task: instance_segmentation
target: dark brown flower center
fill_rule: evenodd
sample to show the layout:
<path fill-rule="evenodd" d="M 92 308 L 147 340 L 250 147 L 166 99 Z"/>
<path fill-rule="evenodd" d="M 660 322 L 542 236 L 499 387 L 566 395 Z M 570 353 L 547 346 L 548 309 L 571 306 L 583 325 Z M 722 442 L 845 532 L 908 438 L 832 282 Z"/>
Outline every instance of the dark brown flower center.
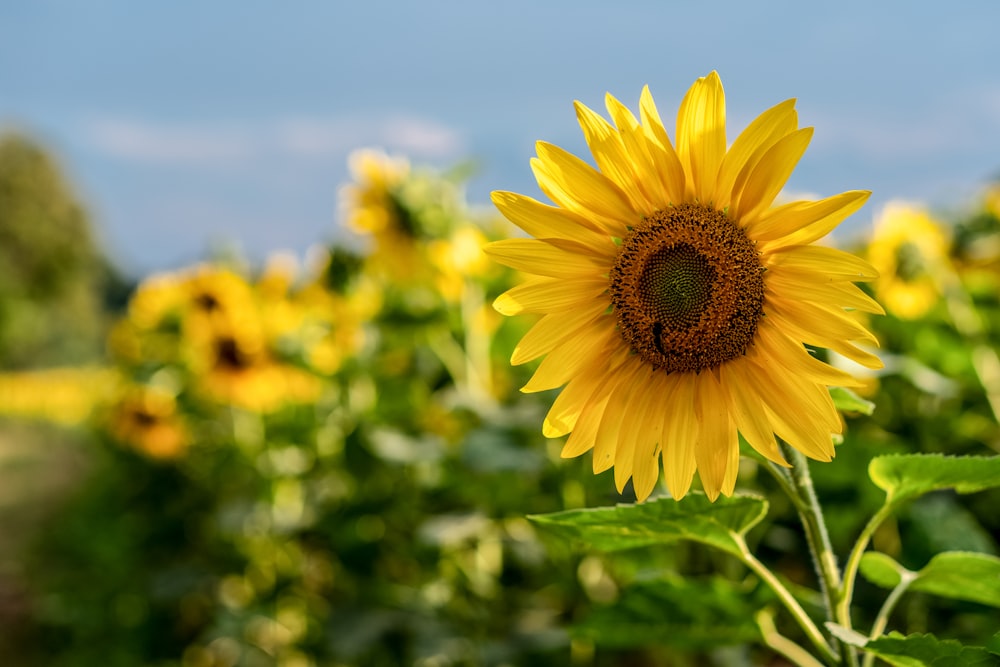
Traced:
<path fill-rule="evenodd" d="M 763 268 L 754 245 L 739 226 L 724 213 L 701 205 L 684 204 L 657 211 L 633 228 L 624 239 L 610 274 L 610 294 L 621 335 L 634 351 L 654 367 L 669 372 L 700 372 L 744 355 L 754 339 L 764 300 Z"/>

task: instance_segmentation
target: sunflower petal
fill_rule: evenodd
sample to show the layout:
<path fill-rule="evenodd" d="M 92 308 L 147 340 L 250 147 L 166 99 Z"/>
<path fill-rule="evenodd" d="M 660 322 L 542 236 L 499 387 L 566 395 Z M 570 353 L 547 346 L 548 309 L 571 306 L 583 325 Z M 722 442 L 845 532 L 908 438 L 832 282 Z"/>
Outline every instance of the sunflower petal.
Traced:
<path fill-rule="evenodd" d="M 623 236 L 627 225 L 638 219 L 639 215 L 630 204 L 628 198 L 614 182 L 578 158 L 560 148 L 544 142 L 537 142 L 536 147 L 539 157 L 532 159 L 531 164 L 540 188 L 555 203 L 596 223 L 613 236 Z"/>
<path fill-rule="evenodd" d="M 546 354 L 570 337 L 577 335 L 578 330 L 586 326 L 606 311 L 606 305 L 598 300 L 584 304 L 578 309 L 566 312 L 550 313 L 537 322 L 522 338 L 515 347 L 510 361 L 511 365 L 519 365 Z"/>
<path fill-rule="evenodd" d="M 719 209 L 724 209 L 729 206 L 733 198 L 743 187 L 747 178 L 764 153 L 780 139 L 797 129 L 797 114 L 794 108 L 795 100 L 791 99 L 774 106 L 762 113 L 737 137 L 723 159 L 720 169 L 714 201 Z M 736 190 L 737 178 L 743 175 L 741 186 Z"/>
<path fill-rule="evenodd" d="M 608 288 L 607 278 L 602 276 L 564 280 L 556 278 L 535 278 L 511 289 L 497 297 L 493 304 L 494 308 L 503 315 L 515 315 L 523 313 L 542 313 L 559 312 L 578 308 L 597 300 Z M 605 307 L 610 306 L 610 301 L 604 299 Z"/>
<path fill-rule="evenodd" d="M 808 146 L 813 134 L 813 127 L 797 130 L 778 140 L 761 158 L 751 173 L 737 201 L 733 201 L 731 209 L 733 217 L 748 225 L 770 206 L 785 184 Z"/>
<path fill-rule="evenodd" d="M 640 98 L 640 116 L 654 166 L 666 191 L 667 197 L 666 203 L 679 204 L 685 199 L 685 175 L 683 167 L 667 134 L 648 87 L 645 85 Z"/>
<path fill-rule="evenodd" d="M 617 333 L 613 328 L 598 320 L 578 328 L 577 335 L 565 340 L 563 345 L 556 348 L 545 357 L 530 380 L 520 390 L 525 393 L 532 393 L 560 387 L 578 374 L 579 370 L 595 356 L 603 356 L 609 344 Z"/>
<path fill-rule="evenodd" d="M 748 236 L 758 241 L 762 250 L 771 251 L 788 246 L 809 244 L 821 238 L 830 232 L 846 218 L 861 208 L 870 195 L 870 191 L 849 191 L 816 201 L 798 201 L 773 208 L 763 213 L 747 227 Z"/>
<path fill-rule="evenodd" d="M 715 191 L 716 181 L 721 163 L 726 151 L 726 113 L 724 92 L 718 74 L 714 71 L 706 77 L 698 79 L 682 100 L 677 119 L 677 153 L 688 177 L 686 191 L 701 203 L 708 205 Z"/>
<path fill-rule="evenodd" d="M 684 497 L 690 488 L 697 465 L 695 455 L 695 451 L 699 444 L 699 422 L 695 416 L 694 378 L 684 375 L 675 380 L 674 388 L 670 395 L 669 409 L 664 419 L 663 436 L 663 463 L 666 483 L 672 497 L 678 500 Z"/>
<path fill-rule="evenodd" d="M 617 185 L 629 198 L 632 208 L 643 215 L 647 215 L 652 212 L 648 201 L 639 187 L 641 180 L 633 169 L 633 161 L 628 155 L 619 132 L 604 119 L 594 111 L 577 101 L 574 103 L 579 123 L 584 133 L 585 139 L 601 172 Z"/>
<path fill-rule="evenodd" d="M 491 199 L 502 215 L 530 235 L 540 239 L 545 238 L 564 238 L 586 244 L 600 244 L 610 239 L 603 229 L 586 218 L 559 207 L 550 206 L 529 197 L 515 193 L 495 190 L 491 195 Z"/>
<path fill-rule="evenodd" d="M 488 243 L 482 250 L 492 256 L 498 262 L 515 269 L 529 273 L 557 278 L 577 279 L 591 277 L 606 273 L 609 267 L 607 262 L 584 251 L 577 251 L 569 246 L 559 247 L 538 239 L 509 239 Z M 567 240 L 566 244 L 574 243 Z"/>
<path fill-rule="evenodd" d="M 867 261 L 838 249 L 820 246 L 792 246 L 768 253 L 765 264 L 769 271 L 781 271 L 805 278 L 812 276 L 821 276 L 830 280 L 845 281 L 868 281 L 878 279 L 879 272 Z"/>
<path fill-rule="evenodd" d="M 713 373 L 702 373 L 697 378 L 695 386 L 695 411 L 699 424 L 699 442 L 694 451 L 698 472 L 706 494 L 712 502 L 722 493 L 727 496 L 733 493 L 738 465 L 738 441 L 736 431 L 721 389 Z"/>

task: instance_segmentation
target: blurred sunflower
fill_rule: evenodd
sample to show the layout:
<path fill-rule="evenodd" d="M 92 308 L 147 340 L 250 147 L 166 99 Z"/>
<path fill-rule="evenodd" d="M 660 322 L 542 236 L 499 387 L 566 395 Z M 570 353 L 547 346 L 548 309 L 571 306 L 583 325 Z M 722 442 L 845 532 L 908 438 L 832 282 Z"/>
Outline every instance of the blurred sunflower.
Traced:
<path fill-rule="evenodd" d="M 190 442 L 189 434 L 177 410 L 176 401 L 172 395 L 158 388 L 146 386 L 136 386 L 127 391 L 112 409 L 109 426 L 111 434 L 122 442 L 151 457 L 163 459 L 175 458 L 183 454 Z"/>
<path fill-rule="evenodd" d="M 941 298 L 941 281 L 944 271 L 948 270 L 950 240 L 941 225 L 920 207 L 894 201 L 885 207 L 875 222 L 873 237 L 868 247 L 868 259 L 881 275 L 875 284 L 877 296 L 891 314 L 903 319 L 916 319 L 927 313 Z"/>
<path fill-rule="evenodd" d="M 853 342 L 876 343 L 874 336 L 845 312 L 849 308 L 880 314 L 882 308 L 852 283 L 877 276 L 869 263 L 835 249 L 810 245 L 863 205 L 869 192 L 850 191 L 821 200 L 772 205 L 808 145 L 813 129 L 799 129 L 793 99 L 765 111 L 727 149 L 724 92 L 716 72 L 695 82 L 681 103 L 677 121 L 677 146 L 672 145 L 647 87 L 641 92 L 640 121 L 612 95 L 605 100 L 614 125 L 578 102 L 577 116 L 599 170 L 554 145 L 539 141 L 532 167 L 541 189 L 557 206 L 550 206 L 512 192 L 495 192 L 492 199 L 503 215 L 536 238 L 497 241 L 486 248 L 499 262 L 535 276 L 497 298 L 495 306 L 502 314 L 535 313 L 544 315 L 516 346 L 511 363 L 518 364 L 547 355 L 523 391 L 540 391 L 566 385 L 546 416 L 542 432 L 550 438 L 570 434 L 562 453 L 567 458 L 592 450 L 595 473 L 613 467 L 620 492 L 631 477 L 637 498 L 648 498 L 658 477 L 661 455 L 668 489 L 675 499 L 687 494 L 696 471 L 709 498 L 734 492 L 739 456 L 739 433 L 767 459 L 786 466 L 774 435 L 813 459 L 828 461 L 835 454 L 831 436 L 843 428 L 827 386 L 858 384 L 852 376 L 814 358 L 802 343 L 830 348 L 866 366 L 879 368 L 881 361 Z"/>
<path fill-rule="evenodd" d="M 412 280 L 426 272 L 425 262 L 417 242 L 421 232 L 412 213 L 400 200 L 401 189 L 410 175 L 409 162 L 400 158 L 393 158 L 376 150 L 365 149 L 356 151 L 349 156 L 349 166 L 354 182 L 341 189 L 341 207 L 348 227 L 359 234 L 372 237 L 374 245 L 369 261 L 380 272 L 395 280 Z"/>
<path fill-rule="evenodd" d="M 435 282 L 437 289 L 446 300 L 453 302 L 460 300 L 466 280 L 484 275 L 491 267 L 482 249 L 487 240 L 480 230 L 470 224 L 459 227 L 448 239 L 440 239 L 430 242 L 428 249 L 429 258 L 438 271 Z"/>
<path fill-rule="evenodd" d="M 200 350 L 201 363 L 195 362 L 196 387 L 217 402 L 256 412 L 271 412 L 287 404 L 311 402 L 319 396 L 321 384 L 318 379 L 301 369 L 277 361 L 271 354 L 262 338 L 249 329 L 220 330 L 213 336 Z"/>

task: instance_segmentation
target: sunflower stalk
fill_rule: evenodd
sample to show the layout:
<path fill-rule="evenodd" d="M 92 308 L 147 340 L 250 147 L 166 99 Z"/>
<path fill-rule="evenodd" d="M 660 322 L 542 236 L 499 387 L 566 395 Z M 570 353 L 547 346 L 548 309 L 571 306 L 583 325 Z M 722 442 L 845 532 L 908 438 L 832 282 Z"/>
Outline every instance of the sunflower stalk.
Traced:
<path fill-rule="evenodd" d="M 782 441 L 780 446 L 784 455 L 791 463 L 791 469 L 784 474 L 791 483 L 785 490 L 790 492 L 800 517 L 817 574 L 823 598 L 828 621 L 837 622 L 838 599 L 841 588 L 841 576 L 829 537 L 822 511 L 809 471 L 808 462 L 802 453 Z M 853 649 L 842 642 L 838 642 L 840 664 L 849 665 L 857 665 L 857 657 Z"/>

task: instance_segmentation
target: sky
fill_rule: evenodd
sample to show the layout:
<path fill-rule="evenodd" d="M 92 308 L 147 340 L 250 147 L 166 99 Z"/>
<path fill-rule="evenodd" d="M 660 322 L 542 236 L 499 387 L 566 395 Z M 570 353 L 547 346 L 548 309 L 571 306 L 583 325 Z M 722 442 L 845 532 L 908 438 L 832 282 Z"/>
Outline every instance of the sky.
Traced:
<path fill-rule="evenodd" d="M 455 0 L 275 3 L 252 0 L 162 2 L 37 0 L 0 4 L 0 127 L 26 132 L 52 152 L 87 207 L 109 256 L 131 276 L 192 264 L 222 245 L 239 247 L 254 262 L 282 249 L 301 254 L 311 245 L 344 237 L 337 208 L 337 190 L 348 180 L 347 157 L 356 148 L 375 147 L 439 169 L 472 159 L 477 169 L 466 187 L 471 203 L 486 206 L 491 189 L 513 190 L 541 198 L 528 165 L 541 138 L 590 159 L 572 108 L 576 99 L 603 113 L 605 91 L 636 109 L 642 85 L 649 85 L 665 120 L 672 115 L 693 80 L 717 69 L 726 89 L 730 141 L 757 114 L 783 99 L 797 97 L 801 125 L 816 127 L 812 144 L 786 187 L 791 192 L 824 196 L 851 189 L 872 189 L 871 202 L 847 224 L 847 231 L 863 234 L 886 201 L 900 198 L 947 210 L 963 205 L 1000 171 L 1000 2 L 941 3 L 843 1 L 839 3 L 551 0 Z"/>

